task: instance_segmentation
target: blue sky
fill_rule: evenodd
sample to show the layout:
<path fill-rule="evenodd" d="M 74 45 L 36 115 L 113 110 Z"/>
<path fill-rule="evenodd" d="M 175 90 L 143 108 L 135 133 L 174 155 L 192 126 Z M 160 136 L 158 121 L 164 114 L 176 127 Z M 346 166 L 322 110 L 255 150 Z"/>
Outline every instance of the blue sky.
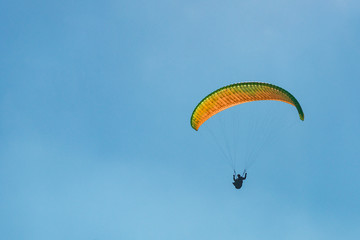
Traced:
<path fill-rule="evenodd" d="M 360 3 L 354 0 L 304 1 L 107 1 L 5 1 L 0 9 L 0 231 L 2 239 L 87 239 L 91 240 L 119 239 L 357 239 L 360 235 L 360 182 L 358 178 L 360 151 L 360 115 L 358 90 L 360 86 Z M 259 81 L 273 83 L 290 91 L 300 102 L 305 113 L 305 121 L 297 124 L 273 147 L 266 148 L 250 171 L 241 191 L 236 191 L 231 184 L 232 173 L 220 153 L 201 132 L 195 132 L 190 126 L 190 116 L 197 103 L 210 92 L 227 84 L 243 81 Z"/>

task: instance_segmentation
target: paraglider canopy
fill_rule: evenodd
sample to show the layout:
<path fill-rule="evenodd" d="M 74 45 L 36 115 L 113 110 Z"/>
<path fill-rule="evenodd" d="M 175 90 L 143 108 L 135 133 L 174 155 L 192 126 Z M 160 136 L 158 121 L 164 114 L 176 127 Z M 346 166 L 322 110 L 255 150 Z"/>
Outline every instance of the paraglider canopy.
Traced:
<path fill-rule="evenodd" d="M 232 84 L 221 88 L 213 92 L 200 101 L 194 110 L 191 117 L 191 127 L 197 131 L 203 123 L 216 114 L 224 110 L 233 106 L 248 102 L 266 100 L 270 100 L 281 101 L 295 106 L 298 112 L 300 119 L 304 121 L 304 114 L 300 105 L 294 96 L 284 89 L 269 83 L 255 82 L 243 82 L 241 83 Z"/>

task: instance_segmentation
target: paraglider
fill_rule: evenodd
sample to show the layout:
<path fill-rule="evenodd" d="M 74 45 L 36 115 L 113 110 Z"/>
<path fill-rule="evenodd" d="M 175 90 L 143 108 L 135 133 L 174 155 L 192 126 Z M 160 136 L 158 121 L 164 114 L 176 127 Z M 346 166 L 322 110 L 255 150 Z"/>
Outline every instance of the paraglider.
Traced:
<path fill-rule="evenodd" d="M 294 96 L 284 89 L 273 84 L 258 82 L 242 82 L 225 86 L 211 93 L 200 101 L 198 105 L 195 107 L 190 120 L 191 126 L 194 130 L 198 131 L 200 127 L 208 120 L 215 115 L 227 109 L 240 104 L 249 102 L 271 100 L 284 102 L 294 106 L 299 114 L 299 117 L 303 122 L 304 118 L 304 113 L 298 101 Z M 240 189 L 247 175 L 245 170 L 242 177 L 239 173 L 235 179 L 235 175 L 233 175 L 234 185 L 237 189 Z M 238 132 L 233 134 L 239 134 Z"/>
<path fill-rule="evenodd" d="M 213 92 L 203 99 L 195 108 L 191 117 L 191 127 L 197 131 L 201 125 L 211 117 L 220 112 L 233 106 L 248 102 L 266 100 L 270 100 L 281 101 L 295 106 L 302 121 L 304 120 L 304 114 L 300 105 L 296 98 L 287 91 L 277 86 L 271 84 L 258 82 L 245 82 L 228 85 Z"/>
<path fill-rule="evenodd" d="M 247 173 L 245 169 L 242 177 L 240 174 L 237 174 L 237 178 L 235 178 L 236 172 L 234 169 L 233 180 L 234 181 L 233 184 L 234 185 L 236 189 L 240 189 L 242 187 L 243 181 L 244 180 L 246 179 L 247 175 Z"/>

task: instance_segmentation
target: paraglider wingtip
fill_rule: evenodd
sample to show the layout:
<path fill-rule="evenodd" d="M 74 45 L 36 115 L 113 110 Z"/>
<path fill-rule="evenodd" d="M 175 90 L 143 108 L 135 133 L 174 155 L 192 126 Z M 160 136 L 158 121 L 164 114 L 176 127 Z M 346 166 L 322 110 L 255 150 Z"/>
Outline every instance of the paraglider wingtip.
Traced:
<path fill-rule="evenodd" d="M 194 126 L 193 125 L 192 123 L 191 126 L 195 131 L 199 131 L 197 130 L 199 129 Z"/>
<path fill-rule="evenodd" d="M 299 115 L 300 120 L 304 121 L 304 114 L 302 113 L 300 114 Z"/>

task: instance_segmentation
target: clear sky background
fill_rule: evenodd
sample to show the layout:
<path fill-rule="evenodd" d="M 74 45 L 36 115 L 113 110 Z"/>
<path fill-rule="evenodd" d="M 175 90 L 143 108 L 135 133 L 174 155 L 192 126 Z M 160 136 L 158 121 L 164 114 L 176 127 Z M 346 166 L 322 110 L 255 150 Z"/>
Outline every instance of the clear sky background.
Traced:
<path fill-rule="evenodd" d="M 0 11 L 0 239 L 64 240 L 147 239 L 278 239 L 359 239 L 360 205 L 360 114 L 358 90 L 360 86 L 360 2 L 356 0 L 294 0 L 261 1 L 257 0 L 155 1 L 40 1 L 2 0 Z M 274 146 L 265 150 L 251 169 L 242 189 L 238 191 L 232 186 L 232 172 L 217 149 L 200 133 L 190 128 L 190 116 L 197 103 L 210 92 L 224 85 L 244 81 L 270 82 L 288 90 L 299 100 L 305 113 L 305 121 L 296 125 Z M 296 118 L 295 109 L 289 108 Z"/>

